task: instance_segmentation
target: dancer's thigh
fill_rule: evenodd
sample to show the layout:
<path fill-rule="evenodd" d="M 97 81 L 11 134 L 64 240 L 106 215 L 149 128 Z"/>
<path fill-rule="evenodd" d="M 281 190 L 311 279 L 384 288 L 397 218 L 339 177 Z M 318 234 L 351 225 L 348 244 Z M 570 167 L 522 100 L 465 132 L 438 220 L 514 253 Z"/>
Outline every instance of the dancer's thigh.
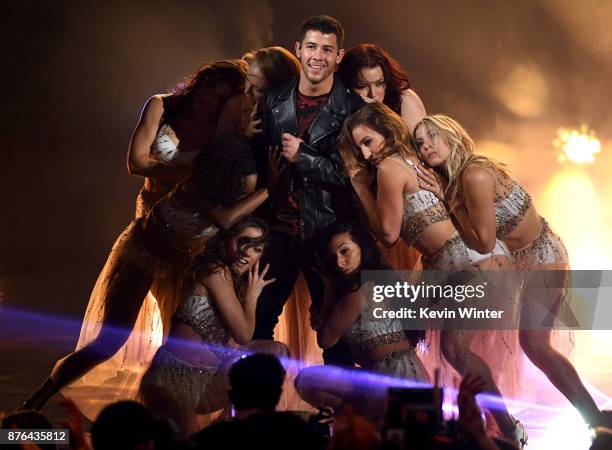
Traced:
<path fill-rule="evenodd" d="M 222 371 L 218 371 L 203 387 L 201 385 L 202 393 L 196 407 L 196 412 L 199 414 L 205 414 L 220 410 L 230 405 L 229 394 L 230 386 L 228 377 L 226 372 Z"/>
<path fill-rule="evenodd" d="M 346 376 L 339 376 L 340 372 L 335 373 L 329 372 L 332 370 L 336 371 L 340 369 L 323 366 L 311 366 L 300 370 L 294 382 L 297 391 L 302 397 L 302 392 L 309 391 L 315 391 L 320 390 L 346 399 L 351 397 L 355 394 L 356 384 L 351 381 L 351 374 L 356 371 L 342 371 Z"/>
<path fill-rule="evenodd" d="M 263 340 L 254 340 L 246 346 L 247 350 L 252 353 L 266 353 L 271 354 L 280 358 L 286 358 L 290 357 L 290 353 L 288 347 L 283 343 L 279 341 Z"/>
<path fill-rule="evenodd" d="M 102 325 L 98 336 L 95 340 L 96 343 L 109 343 L 122 344 L 128 337 L 137 318 L 140 309 L 150 287 L 153 278 L 149 271 L 138 264 L 129 262 L 115 264 L 111 271 L 106 291 L 103 298 L 104 312 Z"/>
<path fill-rule="evenodd" d="M 524 280 L 519 301 L 520 301 L 520 331 L 551 331 L 559 317 L 559 313 L 566 294 L 566 280 L 567 272 L 564 270 L 537 270 L 529 273 Z"/>
<path fill-rule="evenodd" d="M 461 372 L 464 367 L 466 358 L 474 338 L 478 332 L 463 330 L 444 330 L 441 334 L 441 351 L 446 360 L 457 370 Z"/>

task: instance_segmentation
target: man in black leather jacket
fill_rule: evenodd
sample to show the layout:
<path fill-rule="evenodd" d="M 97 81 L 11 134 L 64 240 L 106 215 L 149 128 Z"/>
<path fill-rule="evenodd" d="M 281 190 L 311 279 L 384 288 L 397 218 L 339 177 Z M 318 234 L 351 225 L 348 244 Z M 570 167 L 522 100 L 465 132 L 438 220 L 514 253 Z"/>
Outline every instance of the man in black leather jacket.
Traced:
<path fill-rule="evenodd" d="M 342 46 L 344 32 L 338 20 L 328 16 L 316 16 L 306 20 L 302 25 L 300 42 L 296 42 L 296 53 L 302 66 L 299 78 L 271 91 L 258 109 L 263 129 L 256 150 L 260 164 L 260 177 L 265 179 L 267 169 L 265 164 L 268 147 L 281 149 L 287 166 L 282 174 L 279 188 L 270 201 L 270 238 L 262 262 L 271 264 L 267 277 L 277 277 L 276 281 L 265 288 L 258 302 L 254 339 L 271 339 L 279 316 L 301 269 L 307 282 L 315 311 L 322 301 L 324 290 L 320 276 L 314 271 L 313 246 L 316 233 L 339 218 L 355 216 L 350 203 L 350 182 L 345 172 L 337 146 L 341 129 L 346 118 L 363 105 L 362 99 L 346 87 L 334 72 L 344 53 Z"/>

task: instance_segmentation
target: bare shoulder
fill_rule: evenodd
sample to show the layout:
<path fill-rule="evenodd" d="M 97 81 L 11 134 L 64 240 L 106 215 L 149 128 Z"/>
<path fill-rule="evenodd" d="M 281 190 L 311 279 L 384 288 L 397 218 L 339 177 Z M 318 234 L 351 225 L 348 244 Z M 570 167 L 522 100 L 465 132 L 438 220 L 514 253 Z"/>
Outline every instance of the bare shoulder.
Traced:
<path fill-rule="evenodd" d="M 402 91 L 401 95 L 402 103 L 407 102 L 408 105 L 413 105 L 422 107 L 423 106 L 423 102 L 415 91 L 411 89 L 407 89 L 403 91 Z"/>
<path fill-rule="evenodd" d="M 220 286 L 224 285 L 233 286 L 232 277 L 229 268 L 225 266 L 218 268 L 214 270 L 209 274 L 205 275 L 202 279 L 201 282 L 206 288 L 210 288 L 212 286 Z"/>
<path fill-rule="evenodd" d="M 356 290 L 348 293 L 341 298 L 341 302 L 345 307 L 360 308 L 362 306 L 364 299 L 361 289 Z"/>
<path fill-rule="evenodd" d="M 146 102 L 143 108 L 142 115 L 144 119 L 151 119 L 155 118 L 160 119 L 164 111 L 163 97 L 164 99 L 165 95 L 163 94 L 156 94 L 149 98 Z"/>
<path fill-rule="evenodd" d="M 406 164 L 403 160 L 399 155 L 392 155 L 387 157 L 378 163 L 376 167 L 379 174 L 386 175 L 392 175 L 397 176 L 406 173 Z"/>
<path fill-rule="evenodd" d="M 475 187 L 485 185 L 490 185 L 495 183 L 495 175 L 491 169 L 486 167 L 479 164 L 471 164 L 463 171 L 462 178 L 463 182 L 468 186 L 473 186 Z"/>
<path fill-rule="evenodd" d="M 412 180 L 411 174 L 406 162 L 398 155 L 393 155 L 386 158 L 377 165 L 378 177 L 388 183 L 399 183 L 405 184 L 406 182 L 410 183 Z"/>

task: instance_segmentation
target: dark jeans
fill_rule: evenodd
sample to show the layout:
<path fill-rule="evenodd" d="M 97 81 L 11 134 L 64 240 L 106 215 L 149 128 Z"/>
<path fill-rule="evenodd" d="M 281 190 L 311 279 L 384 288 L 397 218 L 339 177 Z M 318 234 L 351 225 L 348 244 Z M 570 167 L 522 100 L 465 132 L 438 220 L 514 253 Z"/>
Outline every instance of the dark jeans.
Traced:
<path fill-rule="evenodd" d="M 266 249 L 260 264 L 261 269 L 267 264 L 271 264 L 266 278 L 276 278 L 275 282 L 265 287 L 258 301 L 256 312 L 256 324 L 253 339 L 273 339 L 273 332 L 287 300 L 292 291 L 300 271 L 302 269 L 310 294 L 314 309 L 318 309 L 321 305 L 324 298 L 324 285 L 319 275 L 312 269 L 315 265 L 314 250 L 310 244 L 302 244 L 299 236 L 273 231 L 270 235 Z M 323 351 L 324 363 L 345 366 L 353 366 L 354 361 L 346 345 L 341 342 Z"/>

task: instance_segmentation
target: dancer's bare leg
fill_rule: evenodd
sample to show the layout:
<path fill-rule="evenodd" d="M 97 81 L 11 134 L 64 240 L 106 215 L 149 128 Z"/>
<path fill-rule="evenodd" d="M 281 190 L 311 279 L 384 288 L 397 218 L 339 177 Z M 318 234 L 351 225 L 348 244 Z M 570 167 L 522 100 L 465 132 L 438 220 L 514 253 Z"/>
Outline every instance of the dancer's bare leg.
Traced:
<path fill-rule="evenodd" d="M 526 355 L 546 376 L 549 380 L 570 402 L 582 415 L 589 425 L 598 426 L 602 418 L 602 414 L 591 396 L 581 381 L 577 371 L 569 360 L 551 346 L 552 327 L 540 326 L 549 316 L 558 317 L 562 301 L 562 290 L 558 286 L 564 284 L 556 277 L 563 276 L 564 272 L 558 271 L 537 271 L 534 275 L 540 279 L 528 279 L 521 302 L 521 329 L 519 333 L 520 344 Z M 551 286 L 545 290 L 541 286 Z M 548 276 L 548 280 L 541 279 Z"/>
<path fill-rule="evenodd" d="M 103 322 L 98 336 L 89 344 L 58 361 L 55 365 L 48 379 L 24 404 L 21 408 L 34 409 L 39 409 L 54 395 L 60 390 L 115 354 L 126 341 L 130 334 L 143 302 L 152 283 L 152 277 L 150 273 L 139 265 L 117 261 L 111 275 L 105 301 Z"/>
<path fill-rule="evenodd" d="M 502 394 L 494 379 L 490 368 L 486 362 L 478 355 L 471 350 L 471 345 L 473 340 L 476 335 L 475 331 L 454 330 L 452 331 L 443 331 L 441 338 L 441 350 L 443 355 L 452 367 L 463 376 L 468 374 L 480 376 L 485 383 L 485 392 L 489 393 L 500 398 L 500 403 L 499 408 L 489 409 L 494 418 L 503 435 L 513 438 L 516 427 L 516 421 L 509 412 L 502 400 Z"/>
<path fill-rule="evenodd" d="M 331 407 L 338 410 L 354 393 L 354 386 L 345 380 L 336 378 L 330 379 L 329 374 L 326 374 L 327 366 L 313 366 L 301 369 L 294 381 L 296 390 L 301 398 L 315 408 Z"/>
<path fill-rule="evenodd" d="M 479 332 L 462 330 L 459 322 L 456 329 L 444 330 L 441 335 L 441 351 L 446 360 L 463 376 L 468 374 L 480 376 L 485 383 L 485 392 L 500 398 L 499 407 L 489 409 L 503 435 L 514 439 L 517 426 L 516 421 L 509 412 L 502 400 L 502 394 L 494 379 L 492 372 L 487 362 L 472 350 L 471 346 L 474 339 Z M 476 263 L 482 275 L 486 277 L 488 273 L 495 272 L 499 275 L 490 280 L 497 284 L 496 288 L 489 290 L 491 294 L 500 297 L 488 299 L 494 304 L 507 306 L 516 292 L 517 286 L 513 273 L 513 269 L 509 257 L 502 255 L 496 255 Z"/>

